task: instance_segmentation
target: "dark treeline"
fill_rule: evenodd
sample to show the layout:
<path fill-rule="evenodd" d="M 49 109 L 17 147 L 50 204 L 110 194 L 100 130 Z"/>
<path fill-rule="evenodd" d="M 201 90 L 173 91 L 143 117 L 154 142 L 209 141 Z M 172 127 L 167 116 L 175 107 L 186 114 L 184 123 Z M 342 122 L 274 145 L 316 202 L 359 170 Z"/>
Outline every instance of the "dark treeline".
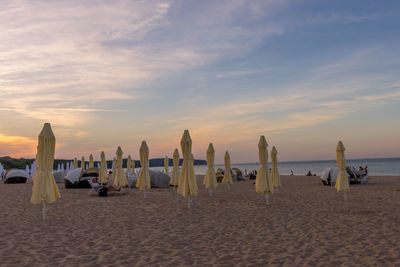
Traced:
<path fill-rule="evenodd" d="M 8 155 L 4 157 L 0 157 L 0 161 L 5 169 L 25 169 L 28 164 L 30 167 L 34 160 L 35 159 L 26 159 L 22 158 L 18 159 L 9 157 Z M 155 158 L 149 160 L 150 167 L 155 167 L 164 166 L 164 158 Z M 73 160 L 55 159 L 54 162 L 53 169 L 57 169 L 58 164 L 64 164 L 65 168 L 67 162 L 71 162 Z M 205 160 L 195 160 L 193 165 L 205 165 L 207 164 Z M 107 168 L 110 169 L 112 168 L 112 160 L 107 160 Z M 134 160 L 135 164 L 135 167 L 141 167 L 139 160 Z M 127 159 L 123 159 L 123 168 L 127 168 Z M 169 158 L 169 165 L 172 166 L 173 160 Z M 78 167 L 81 167 L 81 162 L 82 161 L 78 160 Z M 95 166 L 101 162 L 98 161 L 94 161 Z M 183 159 L 180 159 L 179 165 L 182 165 Z M 86 165 L 89 161 L 84 161 Z"/>

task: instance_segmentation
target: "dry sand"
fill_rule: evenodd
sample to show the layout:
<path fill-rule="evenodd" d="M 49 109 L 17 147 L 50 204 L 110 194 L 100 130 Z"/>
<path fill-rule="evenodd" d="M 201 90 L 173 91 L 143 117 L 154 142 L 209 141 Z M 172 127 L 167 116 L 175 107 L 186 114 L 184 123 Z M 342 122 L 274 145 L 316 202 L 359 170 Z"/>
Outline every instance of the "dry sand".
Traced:
<path fill-rule="evenodd" d="M 48 206 L 46 222 L 41 222 L 41 207 L 29 204 L 32 184 L 0 184 L 0 266 L 44 265 L 53 266 L 135 265 L 139 266 L 164 265 L 259 265 L 272 264 L 288 266 L 310 265 L 317 266 L 352 266 L 356 265 L 391 266 L 400 265 L 400 177 L 371 177 L 369 185 L 352 185 L 347 201 L 331 187 L 322 185 L 318 177 L 281 176 L 283 187 L 271 199 L 270 205 L 266 208 L 264 196 L 255 193 L 253 181 L 236 182 L 229 191 L 221 183 L 211 198 L 199 181 L 199 195 L 193 198 L 192 207 L 188 209 L 186 200 L 169 189 L 152 189 L 143 200 L 143 193 L 136 189 L 128 189 L 128 194 L 103 198 L 89 194 L 87 189 L 66 189 L 60 184 L 61 199 Z"/>

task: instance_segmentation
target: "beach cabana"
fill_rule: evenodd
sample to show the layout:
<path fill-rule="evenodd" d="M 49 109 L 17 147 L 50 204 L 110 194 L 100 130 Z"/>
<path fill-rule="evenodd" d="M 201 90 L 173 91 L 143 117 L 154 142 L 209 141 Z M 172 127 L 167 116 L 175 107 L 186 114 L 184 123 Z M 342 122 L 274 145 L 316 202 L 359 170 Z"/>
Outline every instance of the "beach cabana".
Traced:
<path fill-rule="evenodd" d="M 27 175 L 25 170 L 17 169 L 9 169 L 5 174 L 3 178 L 4 182 L 4 183 L 8 184 L 21 183 L 26 183 L 27 179 L 28 179 L 28 175 Z"/>
<path fill-rule="evenodd" d="M 55 145 L 56 141 L 53 132 L 49 123 L 45 123 L 43 128 L 38 138 L 37 154 L 36 156 L 37 168 L 33 180 L 34 184 L 33 185 L 31 198 L 30 202 L 33 204 L 43 204 L 43 221 L 45 218 L 45 203 L 52 203 L 61 197 L 57 186 L 52 173 L 52 168 L 54 161 L 55 149 Z"/>
<path fill-rule="evenodd" d="M 210 143 L 206 154 L 207 164 L 207 169 L 206 173 L 204 177 L 203 183 L 205 186 L 209 191 L 209 195 L 211 196 L 212 192 L 212 190 L 216 189 L 218 185 L 217 181 L 214 167 L 215 151 L 213 147 L 212 143 Z"/>
<path fill-rule="evenodd" d="M 56 182 L 56 183 L 60 183 L 64 182 L 65 177 L 64 170 L 59 170 L 57 171 L 53 171 L 53 175 Z"/>
<path fill-rule="evenodd" d="M 221 168 L 218 168 L 216 172 L 216 178 L 218 183 L 221 183 L 225 173 L 225 169 Z"/>
<path fill-rule="evenodd" d="M 178 189 L 178 193 L 184 197 L 188 197 L 188 206 L 190 209 L 191 196 L 196 196 L 198 192 L 198 188 L 196 178 L 194 167 L 194 158 L 192 152 L 192 141 L 188 130 L 185 130 L 180 142 L 183 156 L 183 162 L 180 177 Z"/>
<path fill-rule="evenodd" d="M 339 172 L 339 170 L 337 167 L 334 167 L 330 168 L 325 168 L 322 172 L 320 178 L 323 184 L 326 185 L 333 185 L 336 183 L 336 179 Z"/>
<path fill-rule="evenodd" d="M 65 187 L 66 189 L 77 188 L 91 188 L 90 184 L 88 180 L 94 177 L 97 177 L 96 172 L 92 169 L 96 169 L 94 168 L 88 169 L 89 172 L 85 172 L 82 168 L 78 168 L 69 172 L 65 178 Z"/>
<path fill-rule="evenodd" d="M 242 171 L 238 168 L 234 168 L 236 167 L 232 168 L 231 167 L 232 176 L 232 180 L 236 182 L 236 181 L 240 181 L 244 180 L 244 177 Z"/>
<path fill-rule="evenodd" d="M 170 180 L 170 176 L 165 173 L 165 172 L 149 170 L 150 180 L 151 187 L 162 188 L 169 188 Z"/>

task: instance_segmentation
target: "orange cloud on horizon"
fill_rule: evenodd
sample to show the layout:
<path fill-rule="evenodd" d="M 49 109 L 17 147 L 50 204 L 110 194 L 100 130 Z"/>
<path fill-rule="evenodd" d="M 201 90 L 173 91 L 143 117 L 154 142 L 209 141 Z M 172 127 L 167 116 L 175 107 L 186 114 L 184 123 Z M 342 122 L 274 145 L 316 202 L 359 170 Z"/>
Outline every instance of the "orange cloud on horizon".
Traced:
<path fill-rule="evenodd" d="M 37 140 L 21 136 L 11 136 L 5 135 L 0 133 L 0 155 L 13 157 L 15 158 L 28 157 L 32 157 L 36 154 Z"/>

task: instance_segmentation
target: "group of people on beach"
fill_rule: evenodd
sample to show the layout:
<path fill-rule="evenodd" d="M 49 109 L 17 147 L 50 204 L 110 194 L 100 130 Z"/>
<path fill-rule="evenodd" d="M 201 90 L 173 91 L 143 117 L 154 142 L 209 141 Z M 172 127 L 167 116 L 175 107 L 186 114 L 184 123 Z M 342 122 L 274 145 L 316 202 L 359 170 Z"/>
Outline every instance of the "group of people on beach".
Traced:
<path fill-rule="evenodd" d="M 363 173 L 368 174 L 368 166 L 362 167 L 363 166 L 359 166 L 359 170 L 357 171 L 361 172 L 365 172 Z M 348 169 L 351 169 L 354 173 L 356 170 L 357 169 L 353 166 L 346 166 L 346 169 L 350 170 Z"/>

